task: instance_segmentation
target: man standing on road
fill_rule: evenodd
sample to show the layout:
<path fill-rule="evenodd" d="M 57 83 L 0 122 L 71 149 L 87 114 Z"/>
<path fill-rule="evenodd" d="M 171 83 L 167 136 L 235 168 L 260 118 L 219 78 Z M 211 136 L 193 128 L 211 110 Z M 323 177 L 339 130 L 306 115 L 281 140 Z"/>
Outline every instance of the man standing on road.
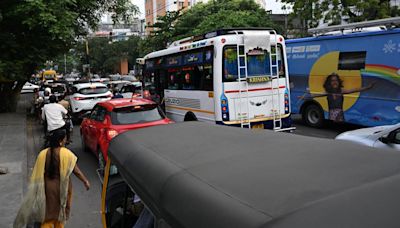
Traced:
<path fill-rule="evenodd" d="M 57 129 L 65 129 L 67 134 L 67 142 L 70 142 L 70 123 L 64 121 L 64 115 L 67 115 L 68 111 L 60 104 L 57 103 L 57 99 L 55 95 L 51 95 L 49 99 L 50 103 L 45 105 L 44 105 L 42 113 L 42 119 L 47 121 L 47 132 L 51 132 Z"/>

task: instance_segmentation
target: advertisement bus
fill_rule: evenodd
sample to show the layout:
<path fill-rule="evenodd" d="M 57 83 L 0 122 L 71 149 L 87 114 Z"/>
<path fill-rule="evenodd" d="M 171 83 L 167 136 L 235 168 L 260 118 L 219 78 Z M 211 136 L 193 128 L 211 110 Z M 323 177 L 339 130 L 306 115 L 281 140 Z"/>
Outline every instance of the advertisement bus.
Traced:
<path fill-rule="evenodd" d="M 313 29 L 312 32 L 323 34 L 318 36 L 297 39 L 287 40 L 287 54 L 290 78 L 291 92 L 291 112 L 302 114 L 303 119 L 309 126 L 321 127 L 325 119 L 335 122 L 343 122 L 367 126 L 374 126 L 400 123 L 400 28 L 383 29 L 379 27 L 375 32 L 361 27 L 398 23 L 400 18 L 391 18 L 377 21 L 364 22 L 318 29 Z M 341 32 L 333 32 L 333 30 L 341 30 Z"/>
<path fill-rule="evenodd" d="M 143 77 L 145 82 L 151 82 L 155 88 L 155 92 L 159 94 L 161 102 L 168 116 L 177 122 L 185 120 L 200 120 L 225 125 L 238 126 L 246 128 L 256 128 L 281 130 L 289 128 L 291 124 L 290 117 L 289 90 L 288 86 L 289 80 L 286 64 L 285 41 L 281 35 L 277 35 L 275 31 L 268 29 L 247 29 L 224 29 L 211 32 L 201 36 L 187 38 L 174 42 L 166 49 L 150 53 L 144 57 L 144 64 Z"/>

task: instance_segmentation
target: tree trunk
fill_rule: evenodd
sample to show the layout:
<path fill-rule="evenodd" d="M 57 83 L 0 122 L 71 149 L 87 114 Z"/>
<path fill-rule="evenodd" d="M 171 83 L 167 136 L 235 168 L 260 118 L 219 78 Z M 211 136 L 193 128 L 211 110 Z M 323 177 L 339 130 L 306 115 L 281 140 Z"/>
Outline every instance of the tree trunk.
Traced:
<path fill-rule="evenodd" d="M 24 82 L 22 81 L 17 81 L 13 82 L 0 82 L 0 113 L 5 112 L 15 112 L 17 107 L 18 99 L 20 95 L 20 92 L 23 86 Z"/>

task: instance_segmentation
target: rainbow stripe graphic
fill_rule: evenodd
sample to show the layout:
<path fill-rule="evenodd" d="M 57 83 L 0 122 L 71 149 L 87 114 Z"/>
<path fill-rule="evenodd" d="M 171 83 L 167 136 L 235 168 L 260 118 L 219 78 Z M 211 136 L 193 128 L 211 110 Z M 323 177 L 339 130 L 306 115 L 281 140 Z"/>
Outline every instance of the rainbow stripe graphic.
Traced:
<path fill-rule="evenodd" d="M 360 70 L 362 75 L 368 76 L 377 77 L 391 81 L 399 85 L 400 85 L 400 68 L 378 64 L 366 64 L 365 69 Z"/>

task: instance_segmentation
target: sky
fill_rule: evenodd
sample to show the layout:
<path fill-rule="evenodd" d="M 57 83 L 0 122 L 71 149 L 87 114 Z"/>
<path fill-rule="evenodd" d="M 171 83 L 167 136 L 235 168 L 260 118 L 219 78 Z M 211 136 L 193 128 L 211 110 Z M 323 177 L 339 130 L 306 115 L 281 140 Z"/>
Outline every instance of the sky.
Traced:
<path fill-rule="evenodd" d="M 267 10 L 272 10 L 273 15 L 274 14 L 278 14 L 283 13 L 281 9 L 282 5 L 282 3 L 278 0 L 278 3 L 277 0 L 266 0 Z M 134 4 L 138 6 L 141 13 L 140 18 L 144 18 L 144 12 L 145 12 L 144 8 L 145 0 L 131 0 L 133 3 Z"/>

